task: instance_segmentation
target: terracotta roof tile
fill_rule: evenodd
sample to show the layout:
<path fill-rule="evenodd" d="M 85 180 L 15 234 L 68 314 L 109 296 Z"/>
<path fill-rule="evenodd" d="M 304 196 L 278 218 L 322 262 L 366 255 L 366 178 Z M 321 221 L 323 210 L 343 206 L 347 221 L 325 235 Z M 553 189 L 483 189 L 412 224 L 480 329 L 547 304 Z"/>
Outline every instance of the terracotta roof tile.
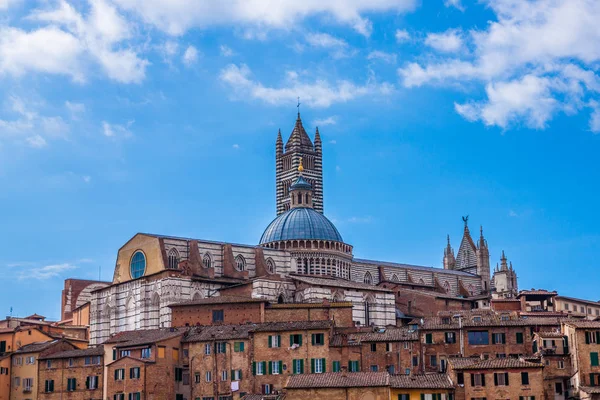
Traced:
<path fill-rule="evenodd" d="M 240 324 L 236 325 L 227 325 L 205 326 L 195 327 L 190 330 L 183 341 L 186 342 L 198 342 L 216 340 L 247 339 L 249 336 L 249 332 L 256 327 L 256 324 Z"/>
<path fill-rule="evenodd" d="M 322 320 L 320 321 L 301 321 L 279 322 L 270 322 L 266 323 L 256 324 L 256 328 L 252 331 L 256 332 L 285 331 L 310 330 L 326 330 L 331 328 L 333 324 L 331 320 Z"/>
<path fill-rule="evenodd" d="M 436 374 L 414 375 L 390 375 L 390 384 L 392 388 L 421 389 L 453 389 L 452 382 L 447 374 L 443 374 L 435 373 Z"/>
<path fill-rule="evenodd" d="M 600 321 L 582 320 L 567 320 L 569 321 L 564 321 L 564 324 L 577 328 L 588 329 L 596 329 L 600 328 Z"/>
<path fill-rule="evenodd" d="M 386 372 L 351 372 L 345 374 L 341 372 L 330 372 L 332 373 L 312 374 L 300 374 L 290 376 L 287 384 L 286 389 L 337 388 L 364 387 L 381 387 L 389 385 L 389 374 Z"/>
<path fill-rule="evenodd" d="M 116 347 L 128 347 L 154 343 L 160 341 L 183 335 L 186 331 L 185 329 L 177 328 L 163 328 L 159 329 L 141 330 L 120 332 L 103 343 L 108 344 L 116 344 Z"/>
<path fill-rule="evenodd" d="M 40 357 L 40 359 L 52 359 L 69 358 L 73 358 L 93 356 L 101 356 L 105 353 L 103 347 L 94 347 L 96 348 L 79 349 L 60 352 L 49 355 L 44 357 Z"/>
<path fill-rule="evenodd" d="M 535 363 L 514 358 L 500 358 L 484 360 L 477 358 L 449 358 L 448 363 L 456 370 L 492 369 L 530 368 L 541 368 L 544 366 L 539 363 Z"/>
<path fill-rule="evenodd" d="M 59 340 L 52 340 L 52 341 L 32 343 L 24 346 L 18 349 L 15 353 L 27 353 L 40 352 L 45 350 L 55 344 L 59 342 Z"/>
<path fill-rule="evenodd" d="M 600 394 L 600 386 L 580 386 L 580 390 L 584 391 L 585 393 L 592 394 Z"/>

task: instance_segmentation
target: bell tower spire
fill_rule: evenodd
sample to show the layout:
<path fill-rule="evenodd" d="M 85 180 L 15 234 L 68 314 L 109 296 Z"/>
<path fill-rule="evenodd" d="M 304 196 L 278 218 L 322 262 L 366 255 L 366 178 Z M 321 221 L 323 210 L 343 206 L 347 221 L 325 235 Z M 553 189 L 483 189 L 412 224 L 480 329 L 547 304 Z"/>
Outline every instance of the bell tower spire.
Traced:
<path fill-rule="evenodd" d="M 311 205 L 315 210 L 323 215 L 323 182 L 322 159 L 322 143 L 319 131 L 315 130 L 314 144 L 304 128 L 299 109 L 301 103 L 298 97 L 297 108 L 297 118 L 288 140 L 284 145 L 279 133 L 277 138 L 276 149 L 276 190 L 277 216 L 291 209 L 291 200 L 289 193 L 292 184 L 294 184 L 300 175 L 299 166 L 299 160 L 302 159 L 302 175 L 304 180 L 310 184 L 312 192 L 311 199 Z"/>

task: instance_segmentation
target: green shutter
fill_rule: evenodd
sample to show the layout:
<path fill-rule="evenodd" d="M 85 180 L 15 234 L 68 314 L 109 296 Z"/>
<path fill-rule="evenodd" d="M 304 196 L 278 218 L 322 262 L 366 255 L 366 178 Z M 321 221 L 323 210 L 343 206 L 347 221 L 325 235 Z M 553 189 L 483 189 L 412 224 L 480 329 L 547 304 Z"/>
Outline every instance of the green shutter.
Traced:
<path fill-rule="evenodd" d="M 252 374 L 255 375 L 256 375 L 256 362 L 252 362 Z"/>
<path fill-rule="evenodd" d="M 340 370 L 340 361 L 333 361 L 332 366 L 333 373 L 334 372 L 339 372 Z"/>
<path fill-rule="evenodd" d="M 118 370 L 117 368 L 114 372 L 114 380 L 117 380 L 118 378 Z"/>
<path fill-rule="evenodd" d="M 234 352 L 239 352 L 239 342 L 234 342 Z"/>
<path fill-rule="evenodd" d="M 269 361 L 268 366 L 268 374 L 271 375 L 272 375 L 272 367 L 273 361 Z"/>
<path fill-rule="evenodd" d="M 325 373 L 326 371 L 326 358 L 322 358 L 322 372 Z"/>
<path fill-rule="evenodd" d="M 116 360 L 117 356 L 117 350 L 115 349 L 113 349 L 113 355 L 112 359 L 115 360 Z"/>
<path fill-rule="evenodd" d="M 591 352 L 590 355 L 591 362 L 591 366 L 596 366 L 600 365 L 599 363 L 599 359 L 598 354 L 597 352 Z"/>
<path fill-rule="evenodd" d="M 597 331 L 595 332 L 596 336 L 596 343 L 599 344 L 600 344 L 600 331 Z"/>
<path fill-rule="evenodd" d="M 595 374 L 591 373 L 590 374 L 590 386 L 596 386 L 595 383 Z"/>
<path fill-rule="evenodd" d="M 292 362 L 292 372 L 293 374 L 297 374 L 298 373 L 297 370 L 297 364 L 295 359 L 293 359 Z"/>
<path fill-rule="evenodd" d="M 290 348 L 293 344 L 293 335 L 290 335 Z"/>
<path fill-rule="evenodd" d="M 263 371 L 266 371 L 267 366 L 267 362 L 265 361 L 263 361 L 262 364 Z"/>
<path fill-rule="evenodd" d="M 245 348 L 245 344 L 244 342 L 240 342 L 240 351 L 243 352 L 244 352 Z"/>
<path fill-rule="evenodd" d="M 425 395 L 424 394 L 420 394 L 420 398 L 421 400 L 425 400 Z"/>
<path fill-rule="evenodd" d="M 239 371 L 239 380 L 242 380 L 243 378 L 243 374 L 241 368 Z"/>
<path fill-rule="evenodd" d="M 271 348 L 272 348 L 272 336 L 269 335 L 268 338 L 268 347 Z"/>
<path fill-rule="evenodd" d="M 278 341 L 278 347 L 281 347 L 281 335 L 277 335 Z"/>
<path fill-rule="evenodd" d="M 86 389 L 89 389 L 89 381 L 90 377 L 88 376 L 86 379 L 85 385 Z"/>
<path fill-rule="evenodd" d="M 522 344 L 523 342 L 523 333 L 521 332 L 516 332 L 516 343 L 518 344 Z"/>
<path fill-rule="evenodd" d="M 300 334 L 299 337 L 299 345 L 302 346 L 303 339 L 303 335 Z"/>
<path fill-rule="evenodd" d="M 315 359 L 311 359 L 311 373 L 315 373 Z"/>
<path fill-rule="evenodd" d="M 585 335 L 585 343 L 588 344 L 590 343 L 590 332 L 587 332 L 586 330 Z"/>
<path fill-rule="evenodd" d="M 494 333 L 492 333 L 492 344 L 496 344 L 496 337 Z"/>
<path fill-rule="evenodd" d="M 314 347 L 315 343 L 315 334 L 313 334 L 315 333 L 311 334 L 311 343 Z"/>
<path fill-rule="evenodd" d="M 301 359 L 300 362 L 300 373 L 303 374 L 304 374 L 304 359 Z"/>
<path fill-rule="evenodd" d="M 509 375 L 507 371 L 505 374 L 505 382 L 506 386 L 507 386 L 511 385 L 509 383 Z"/>
<path fill-rule="evenodd" d="M 277 363 L 279 363 L 279 373 L 282 374 L 283 374 L 283 364 L 281 360 Z"/>

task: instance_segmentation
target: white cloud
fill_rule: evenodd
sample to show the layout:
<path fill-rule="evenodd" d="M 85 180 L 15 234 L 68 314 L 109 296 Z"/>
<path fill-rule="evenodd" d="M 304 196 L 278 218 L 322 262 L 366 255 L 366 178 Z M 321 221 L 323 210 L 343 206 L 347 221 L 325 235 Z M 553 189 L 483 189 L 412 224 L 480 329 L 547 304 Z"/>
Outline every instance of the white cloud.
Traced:
<path fill-rule="evenodd" d="M 36 148 L 41 148 L 46 147 L 49 139 L 66 139 L 70 130 L 70 126 L 59 116 L 50 116 L 40 115 L 38 108 L 43 105 L 30 101 L 27 101 L 17 96 L 9 96 L 6 105 L 7 113 L 13 114 L 16 117 L 12 119 L 0 119 L 0 140 L 8 140 L 25 143 L 30 146 Z"/>
<path fill-rule="evenodd" d="M 229 47 L 225 45 L 221 45 L 220 48 L 220 54 L 225 57 L 230 57 L 234 55 L 235 54 L 233 50 Z"/>
<path fill-rule="evenodd" d="M 341 39 L 335 37 L 331 35 L 324 33 L 312 33 L 307 35 L 306 36 L 306 40 L 311 47 L 327 49 L 331 51 L 332 57 L 337 59 L 344 58 L 352 56 L 358 52 L 350 48 L 347 42 Z"/>
<path fill-rule="evenodd" d="M 86 175 L 82 177 L 83 181 L 86 183 L 90 183 L 92 178 L 91 177 L 91 176 Z"/>
<path fill-rule="evenodd" d="M 330 140 L 329 143 L 333 145 L 337 144 L 337 141 L 335 140 Z"/>
<path fill-rule="evenodd" d="M 382 51 L 377 50 L 370 52 L 367 57 L 368 60 L 380 60 L 387 63 L 392 64 L 396 63 L 397 58 L 396 54 L 384 52 Z"/>
<path fill-rule="evenodd" d="M 0 10 L 6 10 L 11 6 L 16 5 L 16 4 L 21 2 L 21 0 L 0 0 Z"/>
<path fill-rule="evenodd" d="M 600 90 L 600 80 L 595 72 L 600 61 L 600 32 L 597 28 L 597 22 L 600 18 L 600 2 L 587 0 L 521 1 L 507 0 L 487 1 L 491 10 L 496 14 L 497 20 L 489 23 L 484 30 L 472 30 L 462 47 L 469 50 L 458 56 L 446 58 L 417 56 L 426 62 L 410 62 L 397 71 L 406 88 L 428 84 L 461 84 L 465 82 L 485 87 L 486 100 L 469 100 L 454 107 L 467 120 L 478 120 L 492 126 L 510 127 L 512 123 L 522 123 L 533 128 L 545 128 L 556 112 L 563 112 L 570 115 L 581 111 L 593 101 L 597 101 Z M 593 105 L 590 123 L 592 132 L 597 126 L 597 114 Z"/>
<path fill-rule="evenodd" d="M 324 16 L 340 24 L 351 26 L 359 33 L 368 36 L 371 30 L 371 22 L 362 14 L 371 14 L 387 12 L 406 12 L 415 8 L 417 0 L 362 0 L 340 1 L 306 0 L 301 1 L 289 0 L 266 1 L 262 0 L 231 0 L 226 2 L 210 0 L 112 0 L 124 9 L 137 14 L 145 21 L 172 35 L 181 35 L 193 27 L 205 28 L 219 25 L 284 29 L 289 29 L 305 18 L 313 16 Z"/>
<path fill-rule="evenodd" d="M 358 85 L 346 80 L 340 80 L 332 84 L 326 80 L 321 79 L 310 82 L 303 82 L 297 79 L 297 74 L 288 74 L 283 86 L 277 87 L 269 87 L 251 79 L 251 71 L 245 64 L 239 65 L 231 64 L 221 71 L 220 78 L 223 82 L 231 86 L 234 91 L 243 96 L 261 100 L 269 104 L 277 105 L 283 102 L 295 103 L 298 95 L 308 107 L 325 108 L 335 103 L 344 103 L 359 97 L 370 95 L 387 95 L 393 91 L 393 86 L 387 83 L 379 83 L 369 80 L 363 85 Z"/>
<path fill-rule="evenodd" d="M 395 33 L 395 36 L 397 43 L 401 43 L 409 40 L 410 39 L 410 35 L 407 30 L 402 30 L 398 29 Z"/>
<path fill-rule="evenodd" d="M 158 47 L 159 52 L 162 56 L 164 62 L 171 65 L 173 59 L 177 54 L 179 50 L 179 44 L 175 41 L 171 40 L 167 40 Z"/>
<path fill-rule="evenodd" d="M 458 9 L 459 10 L 464 12 L 465 10 L 465 6 L 463 5 L 461 0 L 444 0 L 444 3 L 445 7 L 453 7 Z"/>
<path fill-rule="evenodd" d="M 198 50 L 193 46 L 188 46 L 182 58 L 184 64 L 189 67 L 190 66 L 196 63 L 198 59 Z"/>
<path fill-rule="evenodd" d="M 140 58 L 134 49 L 126 48 L 126 40 L 131 38 L 130 26 L 131 22 L 126 21 L 115 8 L 104 0 L 90 0 L 90 11 L 85 17 L 64 0 L 59 0 L 53 8 L 35 10 L 28 16 L 29 20 L 35 21 L 37 26 L 29 31 L 7 26 L 0 28 L 0 75 L 5 74 L 16 76 L 34 72 L 65 75 L 69 76 L 76 81 L 81 82 L 85 80 L 91 64 L 99 65 L 109 78 L 124 83 L 140 83 L 144 78 L 148 61 Z"/>
<path fill-rule="evenodd" d="M 372 222 L 372 217 L 368 216 L 364 217 L 358 217 L 355 216 L 348 218 L 347 222 L 352 223 L 368 223 Z"/>
<path fill-rule="evenodd" d="M 315 47 L 330 48 L 343 47 L 347 47 L 348 45 L 344 40 L 340 39 L 328 34 L 324 33 L 312 33 L 307 35 L 306 34 L 306 39 L 309 44 Z"/>
<path fill-rule="evenodd" d="M 86 110 L 85 104 L 81 103 L 66 101 L 65 103 L 65 107 L 73 114 L 77 114 L 85 112 Z"/>
<path fill-rule="evenodd" d="M 35 135 L 27 138 L 26 139 L 27 143 L 32 147 L 37 148 L 42 148 L 46 146 L 47 144 L 46 140 L 41 136 L 39 135 Z"/>
<path fill-rule="evenodd" d="M 30 279 L 45 280 L 56 277 L 61 276 L 64 272 L 73 270 L 77 268 L 77 267 L 71 264 L 67 263 L 57 264 L 49 265 L 38 268 L 33 268 L 25 270 L 20 271 L 19 275 L 19 279 Z"/>
<path fill-rule="evenodd" d="M 337 124 L 337 116 L 329 116 L 329 117 L 322 119 L 317 119 L 314 121 L 314 125 L 317 126 L 322 126 L 333 125 Z"/>
<path fill-rule="evenodd" d="M 591 100 L 590 105 L 592 108 L 592 112 L 590 118 L 590 129 L 593 133 L 597 134 L 600 133 L 600 106 L 597 101 L 592 101 Z"/>
<path fill-rule="evenodd" d="M 240 148 L 239 144 L 233 144 L 232 147 L 234 149 L 239 149 Z"/>
<path fill-rule="evenodd" d="M 117 124 L 113 124 L 103 121 L 102 124 L 102 131 L 104 135 L 109 138 L 115 138 L 113 139 L 122 138 L 127 138 L 133 136 L 133 135 L 129 128 L 133 123 L 135 121 L 130 121 L 125 125 Z"/>
<path fill-rule="evenodd" d="M 457 52 L 462 48 L 463 44 L 462 35 L 460 31 L 455 29 L 451 29 L 441 33 L 429 33 L 425 40 L 425 44 L 440 52 Z"/>
<path fill-rule="evenodd" d="M 515 211 L 511 209 L 512 210 L 509 210 L 508 216 L 511 217 L 518 217 L 518 213 Z"/>

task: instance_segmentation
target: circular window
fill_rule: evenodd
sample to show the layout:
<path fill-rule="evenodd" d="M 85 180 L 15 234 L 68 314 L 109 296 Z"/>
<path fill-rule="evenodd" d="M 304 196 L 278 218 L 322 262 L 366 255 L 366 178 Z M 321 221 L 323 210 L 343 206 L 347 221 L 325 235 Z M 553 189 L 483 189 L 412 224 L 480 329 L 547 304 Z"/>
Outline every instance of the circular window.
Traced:
<path fill-rule="evenodd" d="M 133 256 L 131 260 L 130 267 L 130 272 L 132 279 L 137 279 L 144 275 L 146 267 L 146 259 L 144 253 L 138 250 Z"/>

